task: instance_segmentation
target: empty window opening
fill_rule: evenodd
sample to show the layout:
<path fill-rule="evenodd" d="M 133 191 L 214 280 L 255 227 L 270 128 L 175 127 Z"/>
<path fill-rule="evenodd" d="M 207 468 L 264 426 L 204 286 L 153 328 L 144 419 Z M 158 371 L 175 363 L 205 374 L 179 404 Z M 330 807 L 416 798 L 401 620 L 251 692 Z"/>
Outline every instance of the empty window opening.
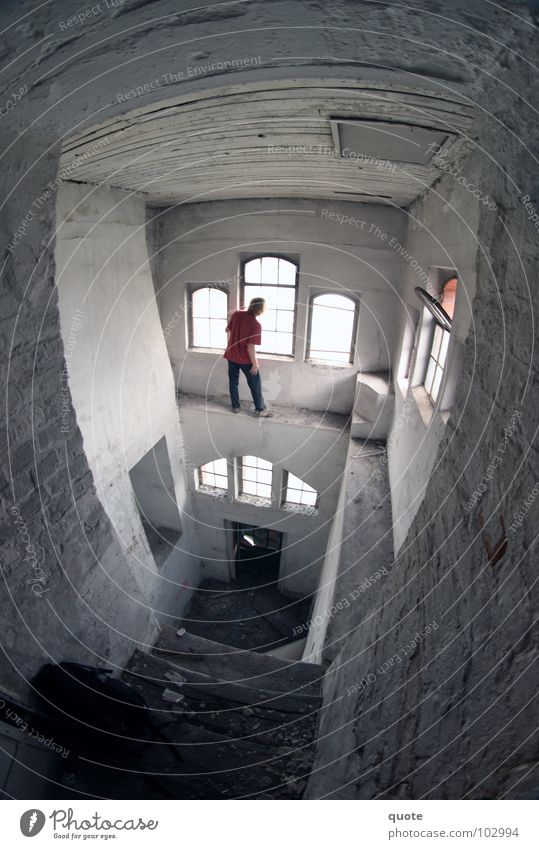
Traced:
<path fill-rule="evenodd" d="M 294 335 L 296 294 L 298 271 L 298 265 L 291 260 L 275 256 L 260 256 L 244 262 L 242 270 L 242 303 L 246 308 L 252 298 L 261 297 L 266 301 L 266 310 L 259 318 L 263 331 L 260 352 L 264 353 L 293 356 L 294 350 Z"/>
<path fill-rule="evenodd" d="M 299 505 L 314 508 L 317 506 L 318 494 L 315 489 L 302 480 L 291 473 L 287 473 L 286 489 L 285 496 L 285 503 L 293 505 Z"/>
<path fill-rule="evenodd" d="M 202 465 L 196 470 L 195 475 L 196 481 L 199 489 L 203 489 L 224 491 L 228 491 L 228 474 L 227 461 L 224 457 Z"/>
<path fill-rule="evenodd" d="M 211 348 L 221 350 L 226 349 L 227 342 L 226 331 L 228 308 L 228 295 L 226 291 L 216 286 L 206 286 L 192 290 L 190 302 L 190 338 L 191 347 Z"/>
<path fill-rule="evenodd" d="M 357 318 L 357 303 L 354 299 L 340 294 L 327 293 L 315 296 L 311 303 L 311 314 L 308 358 L 325 362 L 343 364 L 352 362 L 354 354 L 354 340 Z"/>
<path fill-rule="evenodd" d="M 243 456 L 241 464 L 241 483 L 240 492 L 245 495 L 252 495 L 269 500 L 271 500 L 272 466 L 270 462 L 254 456 Z"/>
<path fill-rule="evenodd" d="M 158 567 L 162 566 L 173 550 L 182 532 L 181 520 L 174 489 L 174 484 L 165 437 L 162 437 L 137 463 L 129 472 L 135 500 L 150 550 Z"/>
<path fill-rule="evenodd" d="M 248 575 L 254 578 L 272 581 L 278 581 L 279 577 L 280 562 L 282 543 L 282 534 L 275 530 L 233 522 L 233 542 L 234 558 L 237 578 Z"/>

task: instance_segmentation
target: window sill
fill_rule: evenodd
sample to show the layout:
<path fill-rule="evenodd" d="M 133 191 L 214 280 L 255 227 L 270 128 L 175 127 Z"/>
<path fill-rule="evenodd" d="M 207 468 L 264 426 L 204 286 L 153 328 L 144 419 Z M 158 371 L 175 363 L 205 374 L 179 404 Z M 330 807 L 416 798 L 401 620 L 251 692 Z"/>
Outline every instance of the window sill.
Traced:
<path fill-rule="evenodd" d="M 216 488 L 206 485 L 200 485 L 196 490 L 196 492 L 205 495 L 209 496 L 215 499 L 222 500 L 226 500 L 228 495 L 228 491 L 222 489 Z"/>
<path fill-rule="evenodd" d="M 272 507 L 271 499 L 259 496 L 242 493 L 237 496 L 236 502 L 246 504 L 268 508 Z"/>
<path fill-rule="evenodd" d="M 269 360 L 292 363 L 296 360 L 294 355 L 284 355 L 265 353 L 257 352 L 257 358 L 261 360 Z"/>
<path fill-rule="evenodd" d="M 428 428 L 431 424 L 434 416 L 435 409 L 426 391 L 423 386 L 414 386 L 411 390 L 420 414 L 424 425 Z"/>
<path fill-rule="evenodd" d="M 311 516 L 318 516 L 318 508 L 306 505 L 299 505 L 292 503 L 288 503 L 286 502 L 282 504 L 282 508 L 285 512 L 302 515 Z"/>
<path fill-rule="evenodd" d="M 354 363 L 331 362 L 327 361 L 308 358 L 304 361 L 309 364 L 316 366 L 323 366 L 329 368 L 355 369 Z"/>
<path fill-rule="evenodd" d="M 187 350 L 187 352 L 209 354 L 216 356 L 223 356 L 225 349 L 221 349 L 207 348 L 195 346 L 190 346 Z"/>

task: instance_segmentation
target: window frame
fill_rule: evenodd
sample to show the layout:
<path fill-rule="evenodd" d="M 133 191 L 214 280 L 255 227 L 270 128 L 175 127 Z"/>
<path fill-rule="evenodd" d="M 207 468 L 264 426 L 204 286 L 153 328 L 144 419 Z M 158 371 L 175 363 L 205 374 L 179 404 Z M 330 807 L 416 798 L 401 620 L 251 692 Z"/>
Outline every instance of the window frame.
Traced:
<path fill-rule="evenodd" d="M 444 379 L 446 375 L 446 367 L 448 362 L 449 346 L 451 339 L 451 333 L 443 328 L 435 322 L 431 343 L 428 352 L 426 367 L 423 383 L 423 387 L 433 407 L 435 407 L 442 398 L 444 385 Z M 437 397 L 433 397 L 432 392 L 438 369 L 442 372 Z M 434 356 L 433 351 L 438 330 L 441 332 L 439 349 L 437 356 Z M 427 379 L 431 363 L 434 362 L 434 370 L 430 389 L 427 388 Z M 443 365 L 440 361 L 439 357 L 443 347 L 445 339 L 445 334 L 447 334 L 447 346 Z"/>
<path fill-rule="evenodd" d="M 282 507 L 285 508 L 303 508 L 302 509 L 315 512 L 319 509 L 320 493 L 304 480 L 293 473 L 285 470 L 283 474 L 282 499 Z M 296 502 L 290 501 L 287 499 L 288 489 L 291 488 L 302 493 L 304 489 L 299 490 L 295 487 L 289 487 L 289 476 L 292 475 L 304 486 L 308 486 L 316 495 L 315 505 L 308 505 Z"/>
<path fill-rule="evenodd" d="M 250 284 L 245 281 L 245 267 L 248 262 L 257 259 L 270 258 L 281 259 L 293 264 L 296 269 L 294 286 L 275 286 L 276 289 L 283 288 L 294 289 L 294 302 L 292 336 L 292 352 L 289 354 L 282 354 L 275 352 L 266 352 L 260 349 L 260 355 L 270 357 L 282 357 L 291 360 L 295 359 L 296 349 L 298 301 L 300 265 L 300 257 L 296 254 L 289 254 L 270 252 L 258 253 L 241 254 L 240 259 L 240 289 L 239 293 L 240 303 L 240 308 L 246 308 L 245 291 L 245 287 L 254 284 Z M 266 284 L 259 284 L 263 286 Z"/>
<path fill-rule="evenodd" d="M 187 311 L 188 322 L 187 333 L 188 350 L 219 352 L 226 350 L 226 341 L 224 349 L 204 346 L 199 346 L 194 344 L 194 327 L 193 304 L 193 296 L 195 292 L 208 288 L 217 290 L 223 292 L 226 296 L 227 300 L 226 307 L 226 314 L 223 320 L 228 321 L 230 314 L 230 290 L 228 285 L 208 282 L 202 283 L 194 283 L 188 284 L 187 289 L 188 296 Z"/>
<path fill-rule="evenodd" d="M 305 361 L 337 368 L 346 368 L 354 364 L 357 350 L 357 336 L 359 324 L 360 298 L 358 294 L 354 293 L 343 293 L 339 290 L 323 289 L 312 290 L 309 297 L 308 318 L 306 344 Z M 349 358 L 347 362 L 339 362 L 319 359 L 311 357 L 311 339 L 313 315 L 314 299 L 324 295 L 339 295 L 348 299 L 354 304 L 354 317 L 352 329 L 350 352 Z"/>
<path fill-rule="evenodd" d="M 238 499 L 245 498 L 255 498 L 262 499 L 269 504 L 272 504 L 273 500 L 273 489 L 275 465 L 270 461 L 256 455 L 243 455 L 243 454 L 236 457 L 237 466 Z M 247 457 L 253 457 L 257 460 L 261 460 L 271 465 L 271 479 L 269 484 L 270 490 L 270 496 L 248 493 L 243 490 L 244 480 L 243 470 L 244 466 L 244 459 Z M 258 470 L 258 466 L 247 466 L 250 468 L 254 468 Z M 264 486 L 268 486 L 268 484 L 263 484 Z M 260 482 L 256 481 L 257 485 Z"/>
<path fill-rule="evenodd" d="M 205 462 L 196 467 L 196 477 L 195 481 L 196 485 L 196 491 L 207 492 L 212 492 L 217 490 L 220 493 L 228 493 L 230 483 L 229 479 L 228 464 L 226 458 L 220 457 Z M 224 460 L 227 464 L 226 487 L 222 487 L 215 485 L 204 483 L 202 479 L 203 467 L 212 463 L 214 464 L 220 460 Z M 225 477 L 225 476 L 213 471 L 214 476 Z"/>
<path fill-rule="evenodd" d="M 442 408 L 450 358 L 452 331 L 447 331 L 440 326 L 427 308 L 423 306 L 420 316 L 416 338 L 416 342 L 412 355 L 409 373 L 411 377 L 410 384 L 414 389 L 422 389 L 433 410 Z M 455 302 L 458 295 L 460 278 L 458 270 L 442 267 L 430 267 L 429 272 L 429 278 L 435 277 L 436 281 L 435 290 L 439 293 L 435 296 L 442 302 L 444 286 L 453 278 L 457 279 Z M 436 400 L 433 400 L 431 393 L 427 390 L 426 381 L 431 359 L 436 361 L 435 374 L 438 367 L 442 369 L 442 376 Z M 442 368 L 439 363 L 437 358 L 433 357 L 432 352 L 434 346 L 437 327 L 449 336 L 445 360 Z M 443 346 L 443 334 L 439 349 Z"/>

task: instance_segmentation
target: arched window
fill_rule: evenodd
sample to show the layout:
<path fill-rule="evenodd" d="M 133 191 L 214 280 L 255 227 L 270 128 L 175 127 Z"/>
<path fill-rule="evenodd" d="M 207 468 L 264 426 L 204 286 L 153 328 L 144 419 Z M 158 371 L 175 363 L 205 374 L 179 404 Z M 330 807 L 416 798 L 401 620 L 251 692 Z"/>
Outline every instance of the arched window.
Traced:
<path fill-rule="evenodd" d="M 271 499 L 271 493 L 272 475 L 273 467 L 271 463 L 258 457 L 248 455 L 243 457 L 241 463 L 241 485 L 240 490 L 241 494 L 252 495 L 267 499 Z"/>
<path fill-rule="evenodd" d="M 315 489 L 299 478 L 289 472 L 286 474 L 286 482 L 285 503 L 289 504 L 305 506 L 313 508 L 317 506 L 318 494 Z"/>
<path fill-rule="evenodd" d="M 246 308 L 253 297 L 263 297 L 266 301 L 266 310 L 259 319 L 263 329 L 260 352 L 291 356 L 294 352 L 294 331 L 298 264 L 286 258 L 275 256 L 258 256 L 244 261 L 242 267 L 242 303 Z"/>
<path fill-rule="evenodd" d="M 335 293 L 326 293 L 314 296 L 311 303 L 310 330 L 308 344 L 308 358 L 331 363 L 349 363 L 353 361 L 354 349 L 354 339 L 357 322 L 358 305 L 356 301 L 350 297 Z"/>
<path fill-rule="evenodd" d="M 445 369 L 450 338 L 450 332 L 436 323 L 434 330 L 425 379 L 424 387 L 433 405 L 437 402 L 440 392 Z M 440 304 L 452 320 L 454 312 L 458 279 L 456 275 L 451 275 L 442 286 L 440 296 Z"/>
<path fill-rule="evenodd" d="M 197 481 L 199 487 L 208 487 L 213 489 L 228 490 L 228 476 L 227 461 L 224 457 L 204 464 L 198 468 L 195 474 Z"/>
<path fill-rule="evenodd" d="M 216 286 L 208 285 L 192 289 L 191 293 L 190 306 L 191 319 L 190 324 L 190 343 L 192 347 L 210 348 L 221 350 L 226 348 L 227 340 L 225 328 L 227 323 L 228 303 L 228 293 L 223 289 Z"/>

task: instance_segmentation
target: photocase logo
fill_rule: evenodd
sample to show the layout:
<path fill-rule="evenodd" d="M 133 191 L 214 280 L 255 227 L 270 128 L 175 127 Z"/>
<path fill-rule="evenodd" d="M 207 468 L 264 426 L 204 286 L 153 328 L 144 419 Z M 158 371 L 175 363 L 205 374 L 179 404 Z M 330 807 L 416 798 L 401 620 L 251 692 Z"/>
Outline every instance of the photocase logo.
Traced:
<path fill-rule="evenodd" d="M 44 827 L 46 820 L 45 814 L 41 811 L 36 809 L 32 809 L 23 813 L 20 819 L 20 828 L 23 835 L 28 837 L 32 837 L 38 834 Z"/>

